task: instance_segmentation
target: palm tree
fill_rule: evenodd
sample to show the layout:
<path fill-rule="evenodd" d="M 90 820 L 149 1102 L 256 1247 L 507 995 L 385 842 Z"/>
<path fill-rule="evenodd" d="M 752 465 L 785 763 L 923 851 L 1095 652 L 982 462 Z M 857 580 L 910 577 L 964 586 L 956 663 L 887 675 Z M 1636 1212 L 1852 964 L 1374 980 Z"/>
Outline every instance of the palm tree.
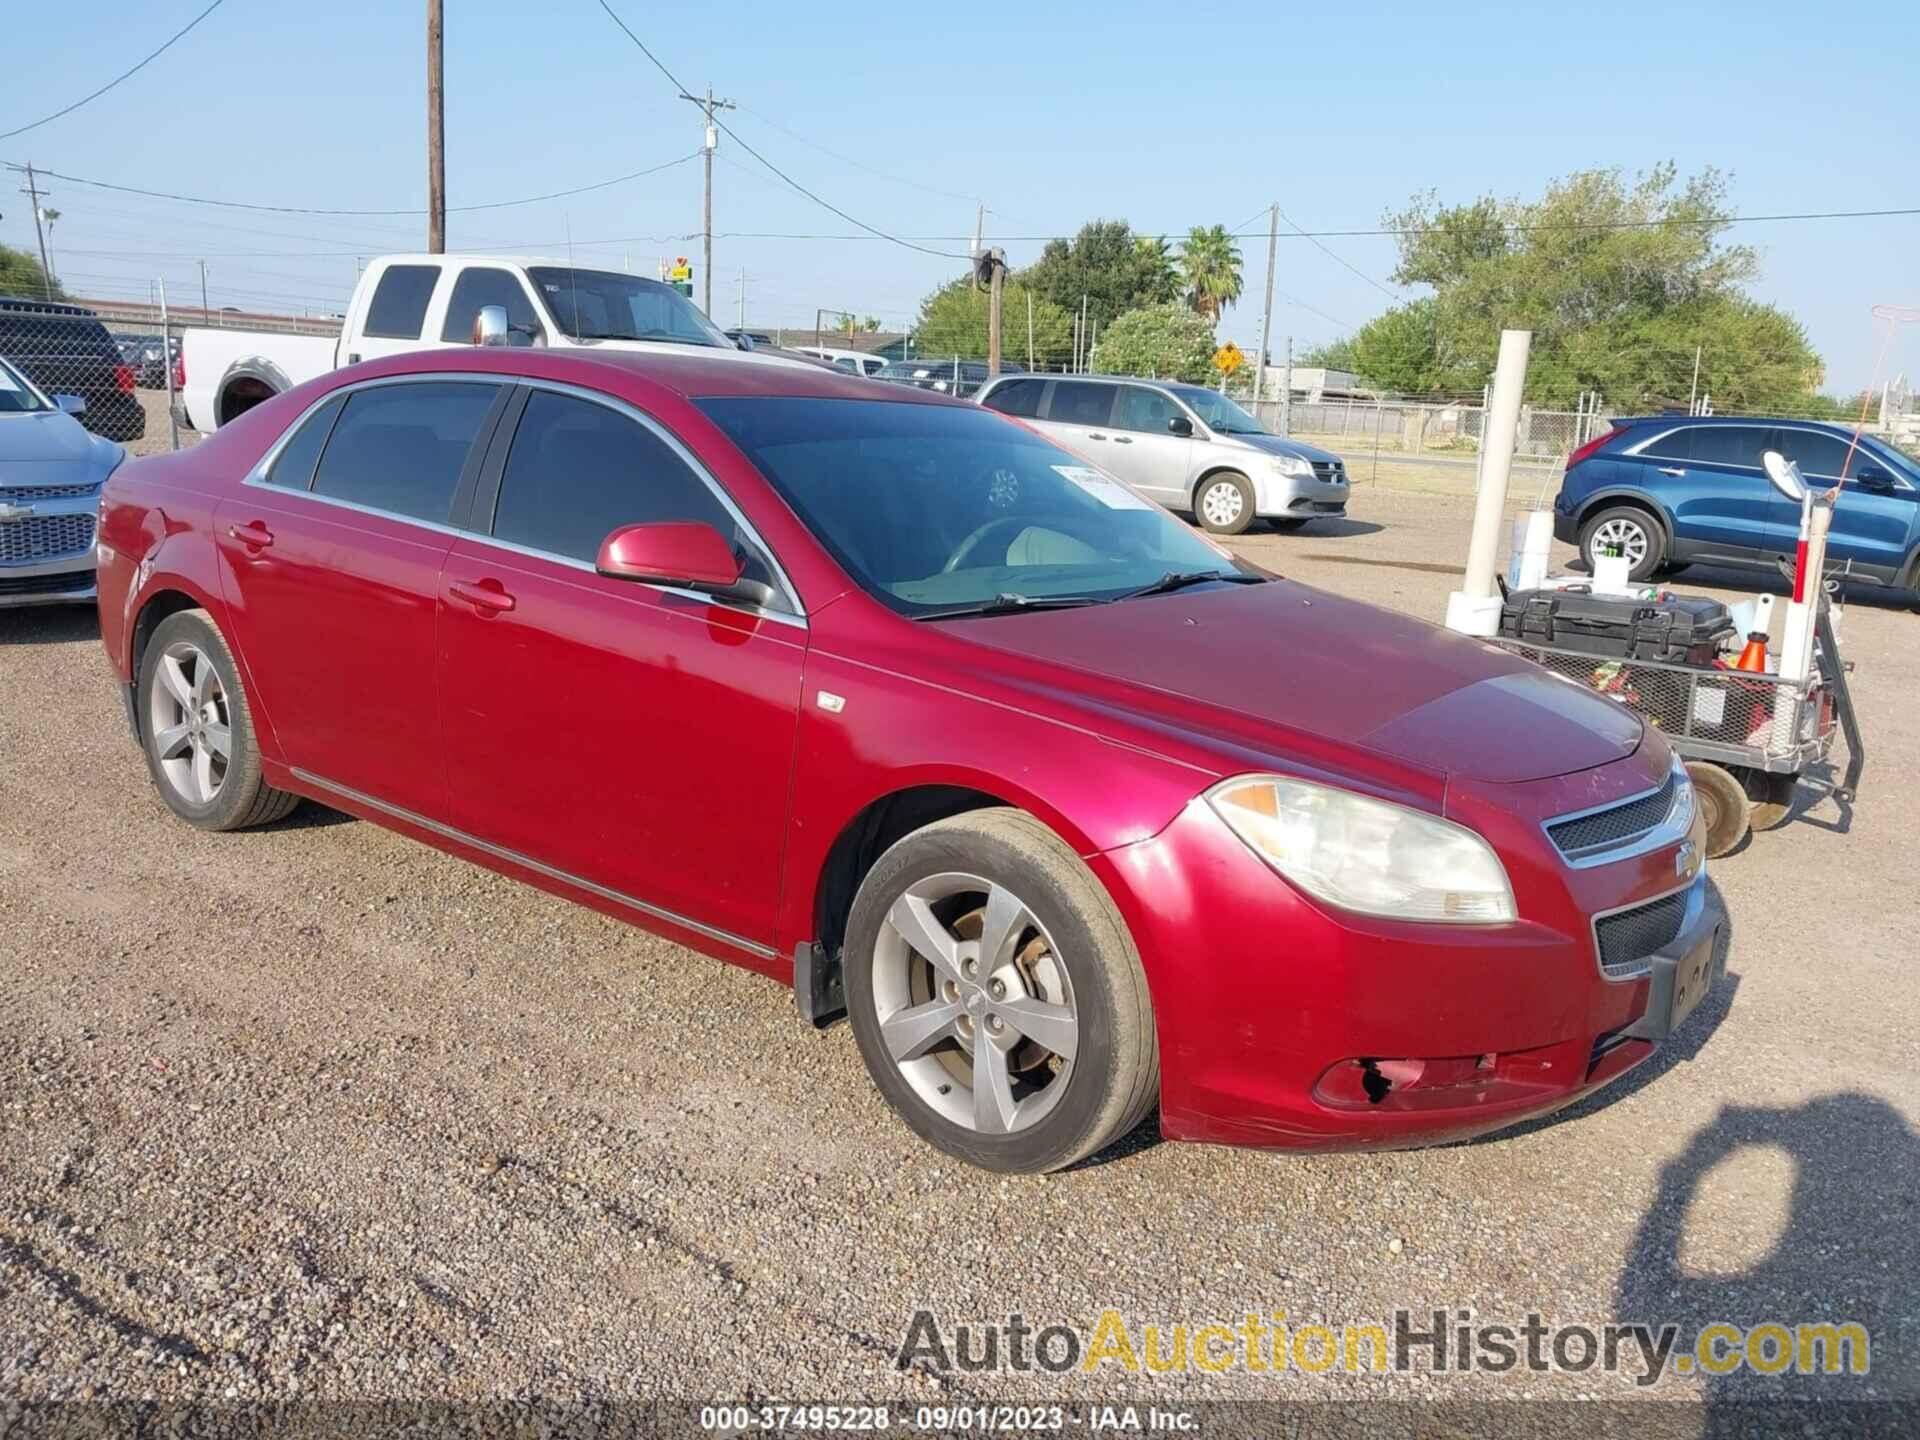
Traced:
<path fill-rule="evenodd" d="M 1134 304 L 1138 305 L 1162 303 L 1175 297 L 1179 289 L 1179 277 L 1173 256 L 1165 239 L 1160 237 L 1141 236 L 1135 238 L 1136 276 Z"/>
<path fill-rule="evenodd" d="M 1238 247 L 1224 225 L 1193 227 L 1183 245 L 1179 257 L 1189 305 L 1216 325 L 1224 307 L 1238 299 L 1242 291 L 1241 256 Z"/>

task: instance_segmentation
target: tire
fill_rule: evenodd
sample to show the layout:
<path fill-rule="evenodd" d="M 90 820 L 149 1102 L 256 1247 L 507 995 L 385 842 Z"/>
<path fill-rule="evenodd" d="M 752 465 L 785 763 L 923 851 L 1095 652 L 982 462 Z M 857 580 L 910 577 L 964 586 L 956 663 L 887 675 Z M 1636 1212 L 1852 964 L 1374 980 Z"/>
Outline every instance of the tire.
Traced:
<path fill-rule="evenodd" d="M 1777 774 L 1748 768 L 1740 777 L 1749 800 L 1749 819 L 1752 830 L 1762 832 L 1775 828 L 1786 820 L 1791 811 L 1797 782 L 1793 774 Z"/>
<path fill-rule="evenodd" d="M 1267 522 L 1273 530 L 1283 533 L 1292 533 L 1301 530 L 1309 521 L 1305 518 L 1274 518 Z"/>
<path fill-rule="evenodd" d="M 1744 787 L 1729 771 L 1711 762 L 1689 761 L 1686 767 L 1694 786 L 1705 824 L 1705 847 L 1708 858 L 1720 858 L 1736 848 L 1749 832 L 1751 815 L 1750 803 Z"/>
<path fill-rule="evenodd" d="M 1617 540 L 1634 562 L 1629 577 L 1636 582 L 1647 579 L 1664 563 L 1666 541 L 1664 528 L 1648 511 L 1632 506 L 1615 506 L 1598 511 L 1583 523 L 1580 538 L 1580 552 L 1591 573 L 1595 570 L 1600 546 L 1608 540 Z"/>
<path fill-rule="evenodd" d="M 1151 1001 L 1136 950 L 1111 899 L 1074 853 L 1033 817 L 1008 808 L 970 812 L 914 831 L 887 850 L 867 874 L 852 905 L 842 962 L 849 1014 L 862 1056 L 880 1092 L 915 1132 L 939 1150 L 991 1171 L 1024 1174 L 1061 1169 L 1095 1153 L 1138 1126 L 1158 1098 L 1159 1063 Z M 976 1087 L 981 1043 L 997 1061 Z M 999 966 L 980 950 L 998 937 Z"/>
<path fill-rule="evenodd" d="M 1194 511 L 1201 526 L 1210 533 L 1222 535 L 1237 535 L 1244 532 L 1255 519 L 1255 494 L 1250 481 L 1238 472 L 1224 471 L 1205 478 L 1195 490 Z"/>
<path fill-rule="evenodd" d="M 142 744 L 154 785 L 171 811 L 190 824 L 206 831 L 231 831 L 269 823 L 293 811 L 300 797 L 271 787 L 262 779 L 260 754 L 249 706 L 229 647 L 206 611 L 194 608 L 170 615 L 156 626 L 141 657 L 136 696 Z"/>

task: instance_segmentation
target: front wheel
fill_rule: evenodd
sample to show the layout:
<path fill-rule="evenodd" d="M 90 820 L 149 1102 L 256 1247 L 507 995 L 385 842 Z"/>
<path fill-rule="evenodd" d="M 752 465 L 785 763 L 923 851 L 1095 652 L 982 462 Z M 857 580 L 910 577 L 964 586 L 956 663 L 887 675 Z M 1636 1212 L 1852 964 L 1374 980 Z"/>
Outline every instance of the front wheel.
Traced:
<path fill-rule="evenodd" d="M 1120 916 L 1093 876 L 1067 846 L 1030 816 L 1006 808 L 960 815 L 913 832 L 888 850 L 864 879 L 851 911 L 842 962 L 851 1021 L 864 1061 L 883 1096 L 917 1133 L 943 1151 L 992 1171 L 1026 1173 L 1060 1169 L 1096 1152 L 1138 1125 L 1158 1096 L 1158 1053 L 1151 1005 L 1139 960 Z"/>
<path fill-rule="evenodd" d="M 1255 518 L 1256 501 L 1252 486 L 1246 477 L 1234 472 L 1224 472 L 1210 477 L 1202 482 L 1195 499 L 1195 513 L 1204 529 L 1214 534 L 1237 535 L 1245 531 Z"/>
<path fill-rule="evenodd" d="M 172 812 L 196 827 L 214 832 L 240 829 L 280 819 L 297 805 L 299 797 L 266 785 L 261 772 L 261 758 L 248 703 L 225 639 L 205 610 L 193 609 L 172 614 L 157 624 L 141 658 L 137 693 L 143 746 L 154 785 Z"/>

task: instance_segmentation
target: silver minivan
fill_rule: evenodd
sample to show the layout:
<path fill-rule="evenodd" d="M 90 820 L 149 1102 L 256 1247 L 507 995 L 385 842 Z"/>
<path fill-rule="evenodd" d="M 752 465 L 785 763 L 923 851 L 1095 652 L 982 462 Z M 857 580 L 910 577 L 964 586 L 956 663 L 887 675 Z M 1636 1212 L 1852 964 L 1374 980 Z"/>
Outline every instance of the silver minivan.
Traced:
<path fill-rule="evenodd" d="M 1216 534 L 1240 534 L 1258 517 L 1283 530 L 1296 529 L 1315 517 L 1344 515 L 1349 496 L 1348 476 L 1339 456 L 1269 432 L 1228 397 L 1196 384 L 1125 377 L 1002 375 L 979 390 L 977 403 L 1024 421 L 1172 509 L 1193 514 L 1204 528 Z"/>

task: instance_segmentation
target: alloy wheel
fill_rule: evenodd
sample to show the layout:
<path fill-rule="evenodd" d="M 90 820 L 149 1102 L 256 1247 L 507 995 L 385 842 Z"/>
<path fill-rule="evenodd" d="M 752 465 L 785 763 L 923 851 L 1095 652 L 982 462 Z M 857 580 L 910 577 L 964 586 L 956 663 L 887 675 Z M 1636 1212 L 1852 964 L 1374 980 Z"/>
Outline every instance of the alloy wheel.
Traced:
<path fill-rule="evenodd" d="M 1593 531 L 1589 561 L 1595 560 L 1604 554 L 1616 549 L 1635 569 L 1647 558 L 1649 537 L 1644 527 L 1628 518 L 1616 516 L 1604 521 Z"/>
<path fill-rule="evenodd" d="M 212 805 L 225 781 L 232 761 L 233 745 L 228 697 L 209 655 L 189 641 L 175 641 L 161 653 L 150 695 L 148 731 L 159 771 L 178 796 L 194 806 Z"/>
<path fill-rule="evenodd" d="M 873 1000 L 882 1043 L 899 1073 L 923 1102 L 950 1122 L 981 1135 L 1003 1135 L 1025 1130 L 1043 1120 L 1064 1094 L 1081 1037 L 1070 978 L 1048 932 L 1026 903 L 1006 887 L 970 873 L 947 872 L 916 881 L 894 901 L 874 945 Z"/>

